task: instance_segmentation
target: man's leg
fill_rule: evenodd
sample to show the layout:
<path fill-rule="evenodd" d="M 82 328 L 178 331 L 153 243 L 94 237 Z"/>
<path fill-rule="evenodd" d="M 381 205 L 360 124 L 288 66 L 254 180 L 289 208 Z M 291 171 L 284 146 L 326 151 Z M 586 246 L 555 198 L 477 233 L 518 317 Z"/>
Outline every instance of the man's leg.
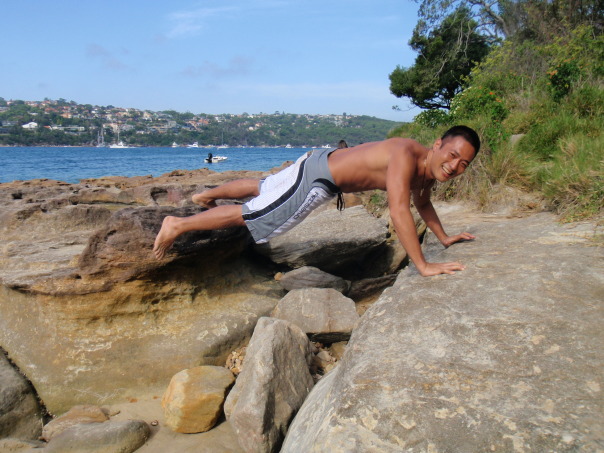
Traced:
<path fill-rule="evenodd" d="M 201 193 L 193 195 L 192 200 L 195 203 L 203 207 L 209 208 L 213 208 L 217 206 L 215 200 L 220 199 L 241 199 L 259 195 L 259 179 L 239 179 L 219 186 L 215 188 L 206 190 Z"/>
<path fill-rule="evenodd" d="M 242 207 L 239 205 L 224 205 L 187 217 L 180 217 L 168 216 L 164 218 L 161 228 L 155 240 L 153 252 L 157 259 L 163 258 L 178 236 L 190 231 L 218 229 L 245 225 L 242 215 Z"/>

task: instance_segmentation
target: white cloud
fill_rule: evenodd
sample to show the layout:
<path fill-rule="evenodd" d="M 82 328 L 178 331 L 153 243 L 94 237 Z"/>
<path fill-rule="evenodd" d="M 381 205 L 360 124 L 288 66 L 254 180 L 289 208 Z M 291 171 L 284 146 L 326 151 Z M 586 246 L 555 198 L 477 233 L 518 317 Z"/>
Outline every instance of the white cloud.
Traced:
<path fill-rule="evenodd" d="M 203 29 L 205 21 L 211 18 L 222 15 L 226 13 L 232 13 L 239 8 L 226 6 L 228 7 L 202 8 L 189 11 L 181 11 L 172 13 L 167 17 L 171 23 L 170 29 L 166 35 L 169 38 L 176 38 L 187 37 L 197 35 L 199 31 Z"/>

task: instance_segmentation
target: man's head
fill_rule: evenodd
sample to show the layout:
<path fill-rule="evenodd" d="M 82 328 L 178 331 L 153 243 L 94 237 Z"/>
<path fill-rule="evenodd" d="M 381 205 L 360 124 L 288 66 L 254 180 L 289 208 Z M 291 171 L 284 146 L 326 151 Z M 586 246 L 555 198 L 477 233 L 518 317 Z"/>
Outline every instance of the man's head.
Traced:
<path fill-rule="evenodd" d="M 433 148 L 434 153 L 429 166 L 434 179 L 444 182 L 462 174 L 475 157 L 480 148 L 480 140 L 477 133 L 472 129 L 466 126 L 454 126 L 445 132 L 442 137 L 435 142 Z"/>

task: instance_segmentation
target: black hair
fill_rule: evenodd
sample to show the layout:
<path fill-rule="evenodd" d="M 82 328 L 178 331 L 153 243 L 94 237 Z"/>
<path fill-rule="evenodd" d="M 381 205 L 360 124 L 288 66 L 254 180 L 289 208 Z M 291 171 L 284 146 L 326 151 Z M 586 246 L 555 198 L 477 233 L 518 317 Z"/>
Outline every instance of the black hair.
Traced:
<path fill-rule="evenodd" d="M 441 138 L 442 142 L 447 138 L 451 137 L 451 138 L 459 136 L 464 138 L 470 145 L 472 145 L 475 151 L 475 156 L 477 155 L 480 149 L 480 139 L 477 133 L 472 128 L 462 125 L 458 125 L 452 127 L 445 132 Z"/>

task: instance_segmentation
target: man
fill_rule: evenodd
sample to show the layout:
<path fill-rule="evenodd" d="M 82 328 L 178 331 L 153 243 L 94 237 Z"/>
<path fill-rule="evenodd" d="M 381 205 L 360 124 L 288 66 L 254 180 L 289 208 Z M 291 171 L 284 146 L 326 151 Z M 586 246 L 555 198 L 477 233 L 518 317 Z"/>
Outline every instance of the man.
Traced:
<path fill-rule="evenodd" d="M 449 130 L 428 149 L 414 140 L 403 138 L 393 138 L 378 142 L 367 143 L 350 148 L 317 151 L 303 155 L 296 163 L 262 181 L 248 178 L 231 182 L 193 196 L 193 201 L 209 209 L 193 216 L 182 218 L 169 216 L 164 219 L 161 229 L 156 238 L 153 250 L 157 259 L 162 259 L 177 237 L 188 231 L 217 229 L 238 226 L 246 226 L 257 243 L 261 243 L 292 228 L 323 202 L 345 193 L 377 189 L 386 190 L 391 217 L 398 237 L 421 275 L 428 276 L 464 270 L 464 266 L 458 262 L 428 263 L 422 253 L 410 207 L 412 197 L 417 210 L 428 226 L 444 246 L 448 247 L 456 242 L 475 239 L 473 235 L 466 232 L 452 236 L 446 234 L 430 200 L 430 190 L 436 181 L 444 182 L 462 174 L 480 150 L 480 140 L 475 131 L 465 126 L 455 126 Z M 255 197 L 243 205 L 216 205 L 216 199 L 237 199 Z"/>

